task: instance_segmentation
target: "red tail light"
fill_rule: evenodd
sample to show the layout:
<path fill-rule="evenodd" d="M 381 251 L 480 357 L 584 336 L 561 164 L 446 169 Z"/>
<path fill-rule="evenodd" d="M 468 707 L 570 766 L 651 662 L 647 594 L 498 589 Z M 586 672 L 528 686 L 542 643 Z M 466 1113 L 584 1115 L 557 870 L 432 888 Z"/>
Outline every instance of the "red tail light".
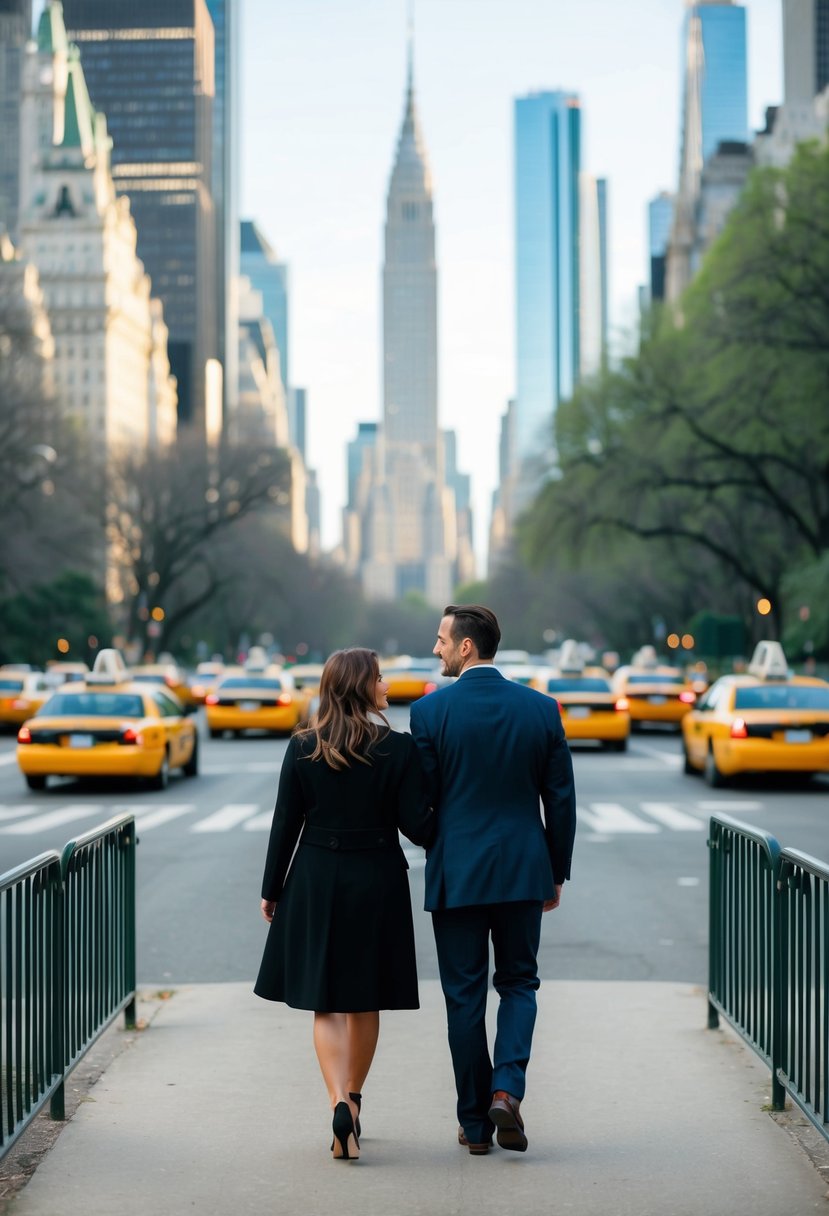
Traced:
<path fill-rule="evenodd" d="M 684 704 L 694 704 L 696 700 L 696 694 L 691 690 L 684 690 L 679 693 L 679 701 Z"/>
<path fill-rule="evenodd" d="M 31 708 L 31 702 L 26 699 L 19 698 L 12 701 L 12 708 L 19 711 L 22 710 L 24 711 Z"/>
<path fill-rule="evenodd" d="M 139 731 L 132 727 L 124 727 L 121 731 L 121 743 L 126 744 L 137 745 L 143 742 L 142 737 Z"/>
<path fill-rule="evenodd" d="M 32 742 L 30 729 L 26 726 L 22 726 L 18 732 L 17 737 L 17 742 L 20 744 L 27 744 Z"/>
<path fill-rule="evenodd" d="M 292 702 L 292 698 L 290 693 L 282 692 L 277 699 L 277 704 L 284 707 L 290 705 Z"/>
<path fill-rule="evenodd" d="M 205 698 L 205 704 L 212 706 L 219 704 L 219 696 L 215 693 L 209 693 Z"/>
<path fill-rule="evenodd" d="M 732 722 L 730 732 L 732 738 L 739 739 L 743 739 L 748 737 L 748 732 L 745 721 L 741 718 L 737 717 Z"/>
<path fill-rule="evenodd" d="M 625 697 L 620 697 L 615 703 L 615 710 L 621 712 L 627 712 L 629 709 L 629 700 Z"/>

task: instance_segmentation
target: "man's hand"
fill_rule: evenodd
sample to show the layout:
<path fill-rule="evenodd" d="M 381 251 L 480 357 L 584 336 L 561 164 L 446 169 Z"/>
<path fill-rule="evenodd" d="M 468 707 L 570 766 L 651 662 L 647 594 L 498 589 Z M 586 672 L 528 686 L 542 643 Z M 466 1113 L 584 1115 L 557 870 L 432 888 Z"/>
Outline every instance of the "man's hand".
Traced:
<path fill-rule="evenodd" d="M 563 884 L 555 884 L 555 890 L 556 894 L 554 899 L 543 902 L 543 912 L 547 912 L 558 907 L 560 903 Z"/>
<path fill-rule="evenodd" d="M 275 910 L 277 905 L 275 901 L 270 901 L 263 899 L 261 901 L 261 911 L 264 918 L 268 923 L 272 922 Z"/>

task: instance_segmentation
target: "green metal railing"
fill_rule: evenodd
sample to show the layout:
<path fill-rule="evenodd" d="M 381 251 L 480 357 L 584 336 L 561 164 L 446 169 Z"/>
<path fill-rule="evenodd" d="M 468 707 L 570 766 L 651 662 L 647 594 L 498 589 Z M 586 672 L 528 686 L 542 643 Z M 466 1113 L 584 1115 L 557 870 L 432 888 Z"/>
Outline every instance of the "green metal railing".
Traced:
<path fill-rule="evenodd" d="M 56 961 L 60 953 L 59 911 L 61 874 L 59 854 L 52 850 L 0 876 L 0 1157 L 4 1154 L 62 1081 L 63 1070 L 55 1040 Z"/>
<path fill-rule="evenodd" d="M 772 836 L 724 815 L 711 817 L 709 836 L 709 1027 L 716 1026 L 721 1012 L 771 1068 L 773 1109 L 784 1109 L 786 1093 L 829 1140 L 829 866 L 796 850 L 782 849 Z"/>
<path fill-rule="evenodd" d="M 1 1158 L 50 1098 L 52 1118 L 64 1118 L 64 1082 L 79 1060 L 122 1009 L 128 1026 L 135 1025 L 135 839 L 134 817 L 125 814 L 67 844 L 61 855 L 53 851 L 0 876 L 0 1115 L 0 1154 Z"/>
<path fill-rule="evenodd" d="M 817 1128 L 829 1139 L 829 973 L 829 866 L 797 850 L 784 849 L 780 856 L 779 889 L 780 978 L 781 991 L 779 1049 L 776 1053 L 776 1078 Z"/>

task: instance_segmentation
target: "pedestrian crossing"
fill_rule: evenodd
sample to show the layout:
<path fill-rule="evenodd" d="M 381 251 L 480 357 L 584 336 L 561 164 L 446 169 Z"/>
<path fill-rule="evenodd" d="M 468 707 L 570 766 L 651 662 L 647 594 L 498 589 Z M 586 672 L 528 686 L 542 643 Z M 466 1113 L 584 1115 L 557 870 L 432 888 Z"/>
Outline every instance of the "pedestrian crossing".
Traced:
<path fill-rule="evenodd" d="M 258 803 L 227 803 L 204 815 L 204 806 L 197 803 L 161 803 L 155 801 L 146 803 L 73 802 L 45 811 L 42 803 L 0 804 L 0 835 L 37 837 L 58 828 L 82 831 L 115 815 L 129 813 L 134 815 L 140 832 L 145 833 L 181 820 L 187 831 L 200 835 L 224 834 L 237 830 L 248 832 L 269 832 L 273 813 L 272 806 Z M 758 800 L 701 799 L 680 804 L 660 801 L 642 801 L 632 805 L 608 801 L 588 802 L 578 808 L 579 834 L 589 840 L 603 841 L 620 836 L 655 836 L 669 832 L 688 834 L 706 832 L 709 815 L 717 811 L 742 814 L 762 811 L 763 803 Z"/>

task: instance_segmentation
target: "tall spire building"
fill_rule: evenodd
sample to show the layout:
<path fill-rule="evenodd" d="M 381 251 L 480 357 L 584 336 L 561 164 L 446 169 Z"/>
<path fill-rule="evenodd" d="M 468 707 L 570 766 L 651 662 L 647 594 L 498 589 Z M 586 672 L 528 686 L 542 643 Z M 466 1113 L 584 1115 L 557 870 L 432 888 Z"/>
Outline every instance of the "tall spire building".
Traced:
<path fill-rule="evenodd" d="M 437 607 L 447 603 L 458 580 L 469 576 L 468 562 L 458 563 L 459 529 L 454 490 L 447 483 L 443 440 L 438 421 L 437 273 L 432 182 L 416 104 L 410 43 L 405 109 L 387 196 L 383 274 L 383 418 L 372 459 L 364 465 L 364 485 L 356 497 L 362 505 L 360 521 L 346 519 L 346 558 L 360 570 L 364 589 L 373 598 L 395 599 L 413 590 L 422 594 Z"/>

